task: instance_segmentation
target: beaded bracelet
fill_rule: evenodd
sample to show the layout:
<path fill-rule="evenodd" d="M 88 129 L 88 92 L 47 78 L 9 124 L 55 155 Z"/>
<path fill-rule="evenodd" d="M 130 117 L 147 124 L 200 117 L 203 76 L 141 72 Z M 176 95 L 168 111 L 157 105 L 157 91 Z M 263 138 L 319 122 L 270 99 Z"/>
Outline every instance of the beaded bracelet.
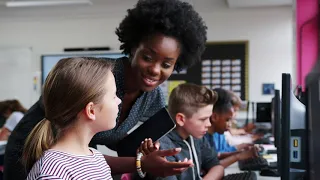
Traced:
<path fill-rule="evenodd" d="M 137 155 L 136 162 L 136 166 L 138 175 L 142 178 L 144 178 L 146 175 L 146 173 L 143 173 L 141 167 L 141 158 L 143 155 L 140 151 Z"/>

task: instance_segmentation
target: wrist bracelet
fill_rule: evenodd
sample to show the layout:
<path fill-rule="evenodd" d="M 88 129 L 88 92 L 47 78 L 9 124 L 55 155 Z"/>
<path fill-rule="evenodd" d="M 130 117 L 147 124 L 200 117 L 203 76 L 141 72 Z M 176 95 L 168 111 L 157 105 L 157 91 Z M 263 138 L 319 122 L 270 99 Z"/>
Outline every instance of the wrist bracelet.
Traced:
<path fill-rule="evenodd" d="M 143 155 L 140 151 L 137 155 L 136 162 L 136 166 L 138 175 L 142 178 L 144 178 L 146 175 L 146 173 L 143 173 L 141 167 L 141 158 Z"/>

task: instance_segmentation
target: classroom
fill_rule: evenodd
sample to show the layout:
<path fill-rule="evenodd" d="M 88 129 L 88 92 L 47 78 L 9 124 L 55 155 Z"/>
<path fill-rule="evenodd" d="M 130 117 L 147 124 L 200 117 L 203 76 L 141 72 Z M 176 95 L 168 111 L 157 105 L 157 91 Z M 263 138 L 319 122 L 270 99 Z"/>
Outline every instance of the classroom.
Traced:
<path fill-rule="evenodd" d="M 99 155 L 104 161 L 95 164 L 91 162 L 90 166 L 105 166 L 105 172 L 97 172 L 87 167 L 89 175 L 74 176 L 80 179 L 184 179 L 216 179 L 211 174 L 219 174 L 219 168 L 214 169 L 218 173 L 210 173 L 217 165 L 222 167 L 220 179 L 231 180 L 235 179 L 288 180 L 302 179 L 309 180 L 320 179 L 320 157 L 315 153 L 318 148 L 316 141 L 320 127 L 319 116 L 316 112 L 320 106 L 319 89 L 320 85 L 319 34 L 319 0 L 269 0 L 265 1 L 247 0 L 126 0 L 0 0 L 0 83 L 0 180 L 45 178 L 36 173 L 35 166 L 30 166 L 27 173 L 18 159 L 25 158 L 26 149 L 40 142 L 42 136 L 34 136 L 40 141 L 34 142 L 29 138 L 37 124 L 45 123 L 53 134 L 58 137 L 55 128 L 70 127 L 64 122 L 56 123 L 73 110 L 78 112 L 72 115 L 73 123 L 83 121 L 95 132 L 89 138 L 90 148 L 84 151 Z M 201 154 L 193 152 L 187 155 L 187 161 L 178 162 L 179 153 L 175 152 L 172 159 L 158 155 L 166 150 L 164 145 L 172 134 L 187 126 L 178 123 L 178 114 L 172 114 L 170 102 L 172 93 L 179 90 L 186 82 L 212 90 L 213 94 L 217 98 L 208 120 L 213 131 L 208 127 L 204 136 L 198 137 L 207 143 L 209 150 L 218 160 L 218 164 L 209 169 L 203 169 Z M 62 69 L 69 67 L 66 58 L 74 61 L 79 58 L 84 65 L 73 62 L 76 69 L 88 64 L 89 59 L 108 66 L 106 78 L 114 77 L 105 91 L 106 95 L 101 97 L 108 98 L 109 88 L 114 86 L 116 100 L 89 103 L 82 100 L 100 88 L 94 84 L 105 77 L 96 78 L 102 69 L 83 69 L 91 80 L 86 81 L 91 88 L 78 86 L 77 78 L 87 79 L 78 70 L 65 70 L 72 75 L 63 77 L 64 83 L 53 77 L 63 74 Z M 233 116 L 226 120 L 227 128 L 220 134 L 215 126 L 214 115 L 219 116 L 219 104 L 225 90 L 230 101 Z M 61 157 L 51 150 L 67 148 L 66 143 L 55 140 L 49 145 L 42 145 L 41 155 Z M 183 141 L 197 145 L 198 139 L 190 132 Z M 110 102 L 107 109 L 95 112 L 96 104 Z M 103 126 L 103 117 L 114 118 L 114 125 Z M 114 59 L 113 65 L 103 62 L 99 58 Z M 67 158 L 76 158 L 83 148 L 73 154 L 71 150 L 65 151 L 75 156 Z M 220 145 L 229 146 L 228 150 L 220 150 Z M 171 122 L 151 121 L 166 118 Z M 58 89 L 62 85 L 60 90 L 44 91 L 53 88 Z M 79 97 L 73 103 L 71 97 Z M 59 179 L 71 179 L 65 175 Z M 73 90 L 81 87 L 78 94 Z M 75 141 L 70 146 L 80 145 Z M 241 153 L 248 157 L 239 158 Z M 57 67 L 61 61 L 61 71 Z M 89 130 L 82 127 L 83 133 Z M 77 139 L 75 130 L 73 138 Z M 181 157 L 184 152 L 181 146 Z M 79 98 L 82 91 L 86 92 Z M 81 169 L 80 165 L 74 169 Z M 153 153 L 151 147 L 156 149 Z"/>

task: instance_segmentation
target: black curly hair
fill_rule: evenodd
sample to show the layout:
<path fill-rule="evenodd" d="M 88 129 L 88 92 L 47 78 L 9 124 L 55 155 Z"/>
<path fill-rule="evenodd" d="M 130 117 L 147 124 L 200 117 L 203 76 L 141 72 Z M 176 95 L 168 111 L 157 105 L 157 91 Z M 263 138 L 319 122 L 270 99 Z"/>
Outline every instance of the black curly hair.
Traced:
<path fill-rule="evenodd" d="M 217 97 L 218 97 L 216 102 L 213 108 L 213 112 L 220 113 L 225 113 L 229 111 L 233 106 L 232 102 L 233 100 L 233 96 L 231 92 L 230 94 L 230 91 L 220 88 L 216 88 L 212 90 L 217 93 Z"/>
<path fill-rule="evenodd" d="M 146 37 L 158 33 L 177 39 L 180 43 L 181 53 L 176 63 L 175 70 L 179 71 L 185 68 L 187 68 L 200 61 L 202 53 L 205 49 L 205 43 L 207 39 L 207 27 L 202 19 L 189 3 L 176 0 L 139 0 L 135 7 L 132 9 L 128 9 L 128 14 L 120 24 L 116 31 L 119 41 L 122 43 L 120 47 L 124 54 L 130 55 L 133 48 L 137 47 Z"/>

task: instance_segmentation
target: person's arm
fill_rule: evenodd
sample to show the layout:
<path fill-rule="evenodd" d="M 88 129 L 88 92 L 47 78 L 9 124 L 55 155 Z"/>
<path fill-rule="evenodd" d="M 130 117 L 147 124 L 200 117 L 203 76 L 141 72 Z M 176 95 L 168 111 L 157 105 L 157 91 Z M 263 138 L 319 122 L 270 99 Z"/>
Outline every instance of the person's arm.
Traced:
<path fill-rule="evenodd" d="M 135 157 L 116 157 L 104 155 L 105 159 L 110 167 L 111 169 L 112 174 L 120 174 L 124 173 L 135 172 L 136 168 L 135 163 Z"/>
<path fill-rule="evenodd" d="M 11 131 L 10 131 L 5 127 L 4 126 L 1 130 L 0 135 L 0 141 L 3 141 L 8 140 L 9 137 L 11 133 Z"/>
<path fill-rule="evenodd" d="M 243 129 L 230 128 L 229 130 L 230 134 L 235 136 L 236 135 L 244 135 L 248 133 Z"/>
<path fill-rule="evenodd" d="M 237 150 L 246 150 L 254 146 L 254 144 L 250 143 L 243 143 L 241 144 L 240 144 L 236 146 L 235 146 Z"/>
<path fill-rule="evenodd" d="M 219 152 L 218 157 L 220 161 L 231 156 L 235 155 L 239 153 L 238 151 L 234 152 L 230 152 L 220 153 Z"/>
<path fill-rule="evenodd" d="M 209 142 L 206 138 L 202 138 L 201 143 L 201 147 L 200 145 L 202 163 L 201 168 L 207 172 L 203 179 L 206 180 L 221 180 L 224 175 L 224 168 L 219 161 L 217 153 L 215 147 L 211 147 Z"/>
<path fill-rule="evenodd" d="M 220 159 L 220 164 L 225 168 L 226 168 L 232 164 L 238 161 L 239 159 L 238 154 L 240 153 L 236 154 L 235 154 L 227 157 L 221 160 Z"/>
<path fill-rule="evenodd" d="M 168 156 L 172 156 L 180 152 L 182 150 L 178 148 L 175 149 L 155 151 L 149 154 L 142 157 L 141 160 L 141 164 L 143 172 L 146 172 L 158 177 L 164 177 L 178 174 L 182 173 L 185 169 L 186 168 L 190 167 L 193 165 L 191 161 L 183 162 L 170 162 L 164 157 Z M 104 157 L 112 170 L 112 174 L 114 174 L 131 173 L 136 172 L 136 158 L 134 157 L 115 157 L 107 156 L 105 155 Z"/>
<path fill-rule="evenodd" d="M 252 148 L 248 150 L 242 151 L 236 154 L 230 156 L 221 160 L 220 162 L 222 166 L 226 168 L 227 167 L 236 162 L 240 160 L 244 160 L 256 157 L 258 156 L 257 149 L 253 147 L 254 148 Z"/>
<path fill-rule="evenodd" d="M 0 139 L 1 141 L 5 140 L 9 140 L 8 139 L 11 133 L 21 119 L 22 119 L 23 115 L 22 113 L 14 112 L 7 118 L 6 122 L 3 127 L 0 133 Z"/>
<path fill-rule="evenodd" d="M 221 180 L 224 176 L 224 167 L 222 165 L 218 165 L 213 167 L 208 171 L 208 172 L 203 178 L 203 180 Z"/>
<path fill-rule="evenodd" d="M 159 177 L 151 175 L 147 176 L 147 179 L 154 180 L 177 180 L 181 179 L 181 173 L 178 174 L 170 176 L 163 177 Z M 171 162 L 175 162 L 175 158 L 172 156 L 168 156 L 170 157 L 166 157 L 167 160 Z"/>

